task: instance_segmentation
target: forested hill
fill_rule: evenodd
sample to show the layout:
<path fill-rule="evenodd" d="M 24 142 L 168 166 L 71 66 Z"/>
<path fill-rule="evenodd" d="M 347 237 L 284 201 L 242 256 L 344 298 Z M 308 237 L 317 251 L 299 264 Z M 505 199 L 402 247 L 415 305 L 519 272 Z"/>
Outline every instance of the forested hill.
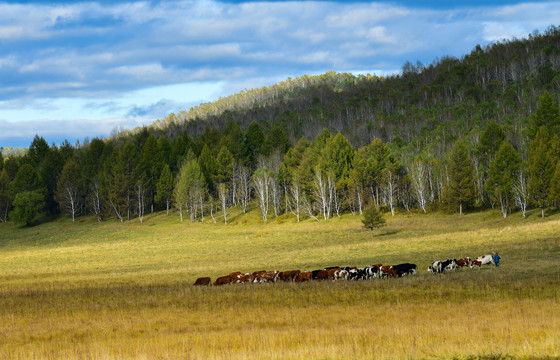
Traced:
<path fill-rule="evenodd" d="M 333 73 L 313 77 L 303 76 L 266 88 L 248 91 L 205 104 L 131 132 L 117 134 L 110 139 L 94 139 L 76 148 L 67 142 L 58 148 L 37 135 L 25 156 L 3 158 L 0 152 L 0 222 L 11 221 L 31 225 L 62 213 L 72 216 L 95 215 L 97 219 L 142 220 L 146 211 L 166 210 L 190 217 L 190 221 L 219 220 L 227 223 L 231 211 L 258 211 L 266 223 L 269 217 L 291 216 L 326 220 L 347 212 L 362 214 L 366 207 L 390 211 L 420 209 L 425 212 L 435 209 L 451 208 L 460 213 L 473 208 L 500 208 L 504 217 L 518 210 L 525 216 L 527 207 L 540 207 L 542 217 L 548 207 L 560 208 L 560 28 L 552 27 L 541 35 L 530 35 L 527 39 L 506 41 L 485 48 L 477 47 L 462 59 L 442 58 L 427 66 L 405 63 L 402 74 L 384 78 Z"/>
<path fill-rule="evenodd" d="M 323 128 L 344 134 L 356 147 L 368 144 L 377 137 L 385 141 L 394 141 L 397 145 L 426 150 L 433 155 L 442 155 L 457 138 L 482 129 L 490 119 L 502 124 L 515 146 L 521 146 L 520 130 L 525 126 L 527 116 L 534 111 L 538 98 L 545 89 L 556 94 L 560 88 L 560 27 L 551 27 L 543 34 L 531 34 L 525 39 L 506 40 L 486 47 L 478 46 L 463 58 L 443 57 L 428 65 L 405 63 L 402 74 L 383 78 L 372 76 L 356 76 L 332 72 L 317 76 L 302 76 L 265 88 L 246 91 L 169 116 L 153 124 L 151 128 L 172 138 L 186 129 L 191 137 L 202 134 L 207 126 L 222 129 L 230 118 L 246 130 L 251 122 L 256 121 L 265 131 L 276 124 L 286 131 L 293 143 L 301 137 L 314 138 Z"/>

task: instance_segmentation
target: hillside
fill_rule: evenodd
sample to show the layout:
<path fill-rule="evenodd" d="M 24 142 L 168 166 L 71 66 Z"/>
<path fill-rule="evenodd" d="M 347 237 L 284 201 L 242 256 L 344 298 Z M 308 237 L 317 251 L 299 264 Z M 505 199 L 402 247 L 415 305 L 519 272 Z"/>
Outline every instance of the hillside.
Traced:
<path fill-rule="evenodd" d="M 331 72 L 318 76 L 302 76 L 265 88 L 246 91 L 169 116 L 153 124 L 151 128 L 172 137 L 186 130 L 193 137 L 202 134 L 206 126 L 222 129 L 231 118 L 245 130 L 252 121 L 256 121 L 266 130 L 277 124 L 288 133 L 293 143 L 301 137 L 315 138 L 323 128 L 342 133 L 357 147 L 369 144 L 374 138 L 381 138 L 384 142 L 395 141 L 397 145 L 417 149 L 425 149 L 437 156 L 446 151 L 455 140 L 472 132 L 479 133 L 488 121 L 493 120 L 505 127 L 509 137 L 516 147 L 523 144 L 522 130 L 526 125 L 526 118 L 534 111 L 538 98 L 545 89 L 556 94 L 560 88 L 560 28 L 552 26 L 542 34 L 531 34 L 525 39 L 506 40 L 484 47 L 478 46 L 460 59 L 444 56 L 427 65 L 407 62 L 403 67 L 401 74 L 384 78 L 373 76 L 356 76 Z"/>

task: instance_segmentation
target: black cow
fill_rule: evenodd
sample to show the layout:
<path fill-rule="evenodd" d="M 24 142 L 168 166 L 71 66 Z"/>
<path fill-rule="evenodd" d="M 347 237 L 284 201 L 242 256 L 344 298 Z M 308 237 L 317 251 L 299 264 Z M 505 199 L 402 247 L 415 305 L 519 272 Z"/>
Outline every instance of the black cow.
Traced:
<path fill-rule="evenodd" d="M 410 274 L 415 275 L 417 270 L 417 266 L 416 264 L 406 263 L 402 263 L 404 264 L 394 265 L 393 267 L 396 272 L 398 277 L 402 277 L 404 275 L 408 275 Z"/>

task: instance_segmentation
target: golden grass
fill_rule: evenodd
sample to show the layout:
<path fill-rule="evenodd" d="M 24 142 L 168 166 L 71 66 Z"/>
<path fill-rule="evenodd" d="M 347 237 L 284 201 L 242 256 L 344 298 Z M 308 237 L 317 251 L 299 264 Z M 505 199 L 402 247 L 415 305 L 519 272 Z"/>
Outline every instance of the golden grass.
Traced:
<path fill-rule="evenodd" d="M 146 216 L 144 225 L 135 221 L 120 223 L 108 221 L 100 224 L 89 218 L 75 225 L 64 219 L 34 228 L 16 229 L 11 225 L 0 227 L 0 359 L 8 359 L 344 359 L 396 359 L 489 357 L 533 358 L 560 357 L 560 218 L 555 216 L 542 220 L 533 215 L 524 221 L 517 215 L 503 220 L 497 211 L 459 217 L 446 215 L 402 215 L 388 219 L 388 224 L 371 239 L 368 231 L 363 231 L 358 217 L 296 223 L 291 217 L 263 225 L 248 215 L 235 214 L 233 224 L 189 223 L 161 214 Z M 419 276 L 378 281 L 251 285 L 247 284 L 194 289 L 192 282 L 201 275 L 215 277 L 234 271 L 309 269 L 332 265 L 366 265 L 376 262 L 393 263 L 415 262 L 421 267 Z M 483 254 L 497 249 L 503 257 L 501 268 L 487 268 L 434 276 L 424 270 L 432 260 Z"/>

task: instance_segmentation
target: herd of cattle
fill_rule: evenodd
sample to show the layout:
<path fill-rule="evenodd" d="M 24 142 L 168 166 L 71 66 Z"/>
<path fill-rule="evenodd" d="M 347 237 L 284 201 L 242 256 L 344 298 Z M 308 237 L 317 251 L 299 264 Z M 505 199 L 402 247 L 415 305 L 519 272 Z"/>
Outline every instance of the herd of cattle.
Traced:
<path fill-rule="evenodd" d="M 317 270 L 309 271 L 292 270 L 288 271 L 269 271 L 263 270 L 250 273 L 233 272 L 228 275 L 219 277 L 215 280 L 214 285 L 222 285 L 236 283 L 272 283 L 277 281 L 294 282 L 299 283 L 307 281 L 320 280 L 363 280 L 388 277 L 400 277 L 408 275 L 416 275 L 418 265 L 410 263 L 404 263 L 398 265 L 386 266 L 381 264 L 377 264 L 361 268 L 355 267 L 329 267 Z M 475 266 L 481 267 L 483 265 L 496 264 L 492 255 L 484 255 L 472 260 L 468 257 L 460 259 L 449 259 L 442 261 L 435 261 L 428 267 L 428 271 L 434 274 L 452 271 L 465 267 L 473 268 Z M 212 285 L 210 277 L 201 277 L 196 280 L 194 286 L 205 285 Z"/>

